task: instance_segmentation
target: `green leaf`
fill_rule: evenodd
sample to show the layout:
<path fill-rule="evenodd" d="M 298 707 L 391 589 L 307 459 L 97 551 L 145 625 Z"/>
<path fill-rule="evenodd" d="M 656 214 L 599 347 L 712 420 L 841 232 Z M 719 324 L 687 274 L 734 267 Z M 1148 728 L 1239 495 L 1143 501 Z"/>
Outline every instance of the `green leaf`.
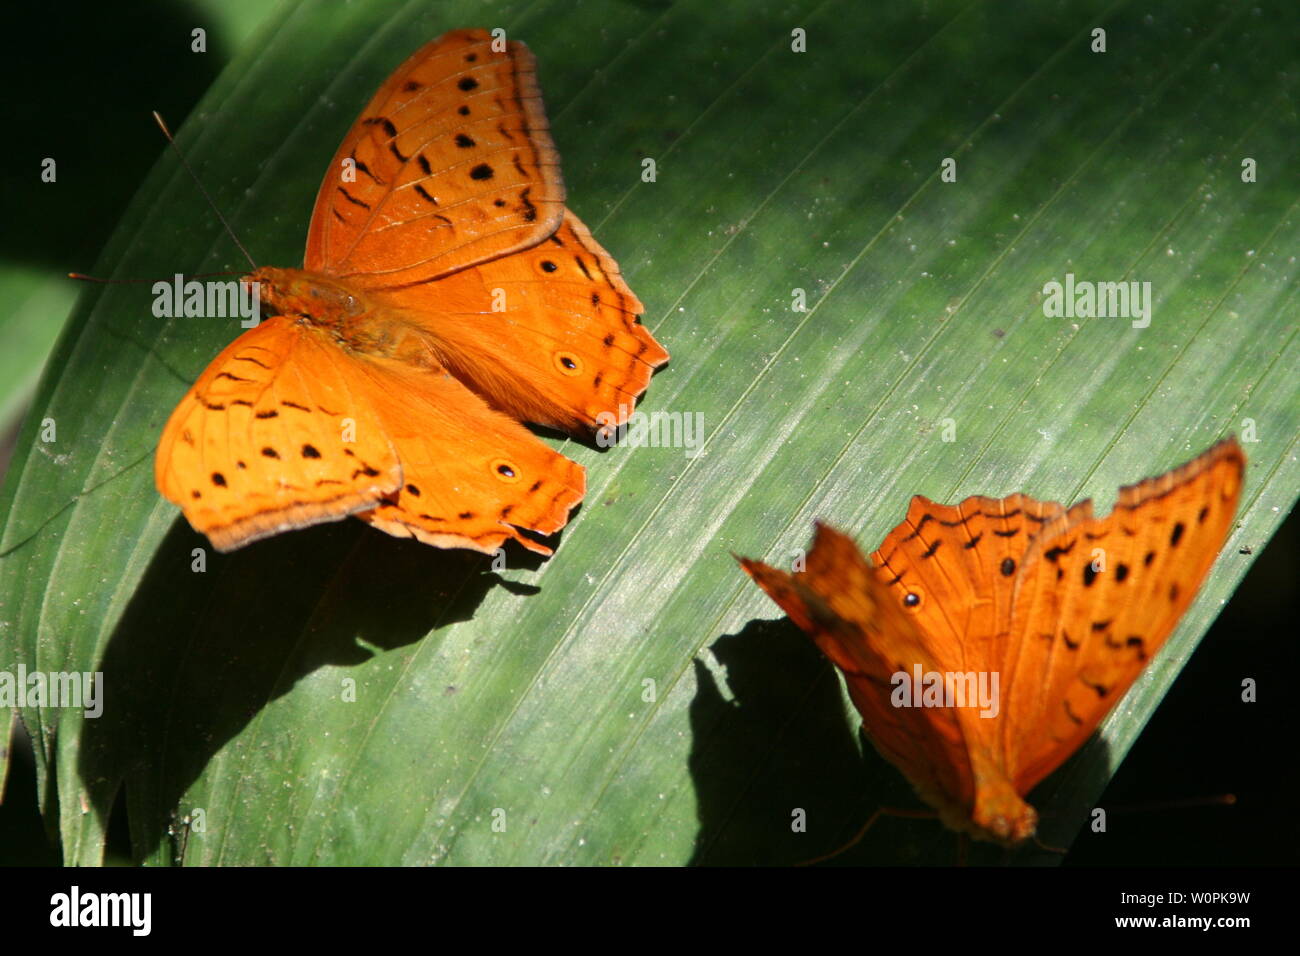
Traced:
<path fill-rule="evenodd" d="M 1045 843 L 1065 844 L 1250 561 L 1237 544 L 1262 545 L 1294 503 L 1297 475 L 1296 195 L 1295 10 L 1284 5 L 1119 5 L 889 4 L 865 17 L 854 2 L 751 2 L 740 20 L 716 3 L 486 6 L 466 0 L 445 5 L 290 4 L 219 77 L 177 140 L 258 262 L 297 265 L 318 180 L 344 131 L 388 72 L 423 41 L 456 26 L 501 26 L 533 47 L 573 207 L 621 264 L 673 362 L 653 380 L 642 409 L 703 418 L 703 448 L 556 446 L 589 468 L 589 492 L 552 559 L 493 572 L 484 557 L 392 540 L 353 521 L 280 536 L 190 570 L 200 539 L 152 488 L 152 449 L 174 402 L 236 330 L 219 322 L 153 319 L 146 286 L 98 289 L 74 316 L 48 368 L 0 500 L 0 668 L 103 671 L 104 716 L 24 706 L 41 765 L 43 801 L 69 863 L 99 863 L 114 799 L 123 789 L 136 857 L 156 863 L 576 863 L 795 862 L 838 846 L 878 805 L 916 806 L 900 775 L 858 742 L 857 720 L 829 666 L 735 566 L 730 551 L 782 561 L 808 543 L 815 516 L 851 530 L 868 549 L 901 519 L 914 492 L 943 501 L 1018 491 L 1067 502 L 1091 494 L 1104 514 L 1120 484 L 1169 469 L 1236 431 L 1250 459 L 1239 527 L 1177 633 L 1091 743 L 1035 793 Z M 134 276 L 240 269 L 240 260 L 173 157 L 161 159 L 106 248 L 99 274 Z M 1043 284 L 1070 274 L 1088 281 L 1149 281 L 1155 303 L 1149 328 L 1124 318 L 1047 318 Z M 847 860 L 949 862 L 955 843 L 934 821 L 884 822 Z M 36 421 L 57 421 L 57 444 L 40 444 Z M 1107 30 L 1107 53 L 1089 50 L 1094 27 Z M 792 833 L 793 809 L 806 810 L 810 832 Z M 1258 182 L 1241 181 L 1245 157 L 1258 162 Z M 791 51 L 793 28 L 806 30 L 807 53 Z M 956 182 L 941 180 L 943 159 L 956 160 Z"/>

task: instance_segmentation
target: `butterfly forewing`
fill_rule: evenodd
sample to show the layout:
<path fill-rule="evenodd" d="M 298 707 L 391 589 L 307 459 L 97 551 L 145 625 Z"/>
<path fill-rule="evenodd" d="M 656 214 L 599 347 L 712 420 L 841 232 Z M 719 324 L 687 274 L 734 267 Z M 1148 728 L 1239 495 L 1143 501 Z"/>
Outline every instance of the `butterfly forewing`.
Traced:
<path fill-rule="evenodd" d="M 362 289 L 389 288 L 437 279 L 457 270 L 537 244 L 560 226 L 565 196 L 558 156 L 549 134 L 532 55 L 520 41 L 495 41 L 486 30 L 460 30 L 443 35 L 410 57 L 380 89 L 344 139 L 317 194 L 304 268 L 352 280 Z"/>
<path fill-rule="evenodd" d="M 1090 503 L 1082 502 L 1043 529 L 1026 553 L 1018 584 L 1013 645 L 1019 652 L 1004 664 L 1012 678 L 1003 730 L 1008 772 L 1025 793 L 1083 743 L 1165 642 L 1192 601 L 1232 528 L 1242 484 L 1245 459 L 1235 440 L 1220 443 L 1195 460 L 1164 475 L 1122 488 L 1114 508 L 1104 519 L 1092 516 Z M 1015 732 L 1022 727 L 1040 728 L 1032 736 Z"/>
<path fill-rule="evenodd" d="M 893 676 L 901 670 L 910 674 L 914 663 L 930 671 L 937 665 L 914 621 L 894 601 L 849 537 L 828 526 L 818 525 L 815 541 L 808 554 L 806 570 L 792 574 L 749 559 L 741 559 L 742 567 L 841 670 L 870 741 L 883 755 L 901 769 L 920 794 L 956 825 L 974 800 L 974 776 L 958 713 L 945 709 L 892 707 Z"/>
<path fill-rule="evenodd" d="M 341 146 L 317 196 L 305 268 L 346 279 L 421 329 L 444 366 L 493 407 L 518 419 L 586 434 L 627 420 L 654 370 L 669 357 L 637 319 L 644 308 L 622 277 L 616 263 L 572 212 L 566 211 L 558 155 L 550 138 L 532 55 L 522 43 L 496 41 L 484 30 L 450 32 L 411 57 L 374 97 Z"/>

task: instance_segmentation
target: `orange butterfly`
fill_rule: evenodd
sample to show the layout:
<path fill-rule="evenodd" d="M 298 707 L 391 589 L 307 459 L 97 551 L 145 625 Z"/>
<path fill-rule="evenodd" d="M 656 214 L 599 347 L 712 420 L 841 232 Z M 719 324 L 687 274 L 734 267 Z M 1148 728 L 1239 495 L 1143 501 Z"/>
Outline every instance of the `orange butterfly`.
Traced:
<path fill-rule="evenodd" d="M 585 492 L 585 469 L 547 446 L 519 423 L 529 421 L 581 435 L 624 422 L 667 354 L 636 318 L 645 309 L 624 281 L 616 264 L 565 204 L 565 191 L 535 76 L 535 60 L 522 42 L 511 42 L 499 53 L 484 29 L 448 32 L 413 55 L 383 85 L 346 136 L 317 195 L 302 270 L 259 267 L 249 277 L 275 314 L 234 341 L 213 361 L 172 414 L 157 450 L 156 485 L 223 552 L 279 532 L 354 515 L 389 533 L 434 545 L 492 552 L 509 538 L 542 555 L 552 551 L 520 531 L 550 534 L 561 528 Z"/>
<path fill-rule="evenodd" d="M 1085 742 L 1165 641 L 1189 605 L 1233 526 L 1246 459 L 1231 437 L 1174 471 L 1120 489 L 1117 505 L 1107 518 L 1095 518 L 1088 499 L 1068 509 L 1019 494 L 1000 499 L 972 496 L 956 506 L 939 505 L 922 496 L 913 497 L 907 516 L 867 562 L 850 538 L 820 523 L 804 570 L 790 574 L 749 559 L 739 559 L 744 569 L 841 670 L 868 735 L 881 754 L 897 766 L 948 827 L 983 839 L 1013 846 L 1034 834 L 1038 815 L 1022 798 Z"/>

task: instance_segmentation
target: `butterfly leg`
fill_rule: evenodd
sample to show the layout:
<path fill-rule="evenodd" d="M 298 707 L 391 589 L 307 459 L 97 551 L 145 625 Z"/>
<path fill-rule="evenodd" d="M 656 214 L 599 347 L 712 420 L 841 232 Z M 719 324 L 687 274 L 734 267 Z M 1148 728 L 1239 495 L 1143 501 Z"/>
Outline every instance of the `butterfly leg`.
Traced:
<path fill-rule="evenodd" d="M 797 863 L 796 866 L 804 867 L 820 863 L 839 856 L 859 843 L 878 819 L 884 816 L 908 819 L 938 819 L 938 814 L 933 810 L 917 810 L 888 807 L 879 807 L 871 815 L 863 825 L 850 840 L 831 852 Z"/>
<path fill-rule="evenodd" d="M 1063 856 L 1069 853 L 1067 849 L 1047 844 L 1040 840 L 1035 833 L 1032 838 L 1035 845 L 1043 851 L 1058 854 Z"/>

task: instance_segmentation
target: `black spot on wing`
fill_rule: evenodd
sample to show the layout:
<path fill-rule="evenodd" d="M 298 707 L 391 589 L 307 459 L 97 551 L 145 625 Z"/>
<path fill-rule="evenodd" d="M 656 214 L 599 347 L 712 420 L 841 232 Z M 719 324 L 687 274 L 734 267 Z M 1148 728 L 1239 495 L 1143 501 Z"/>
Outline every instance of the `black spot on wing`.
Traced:
<path fill-rule="evenodd" d="M 1099 698 L 1105 698 L 1110 691 L 1110 687 L 1100 682 L 1093 682 L 1081 677 L 1081 682 L 1096 692 Z"/>
<path fill-rule="evenodd" d="M 369 204 L 351 195 L 346 188 L 339 186 L 336 190 L 349 202 L 368 210 L 372 207 Z"/>
<path fill-rule="evenodd" d="M 1044 556 L 1048 561 L 1056 563 L 1062 555 L 1069 554 L 1076 542 L 1072 541 L 1069 544 L 1064 546 L 1058 545 L 1044 552 Z"/>
<path fill-rule="evenodd" d="M 382 117 L 373 117 L 363 120 L 364 124 L 370 126 L 377 126 L 381 127 L 386 135 L 391 138 L 397 136 L 397 130 L 394 124 L 388 118 Z"/>
<path fill-rule="evenodd" d="M 903 539 L 904 542 L 909 541 L 919 536 L 919 535 L 929 521 L 933 520 L 933 516 L 927 512 L 922 517 L 911 534 L 907 536 Z"/>

